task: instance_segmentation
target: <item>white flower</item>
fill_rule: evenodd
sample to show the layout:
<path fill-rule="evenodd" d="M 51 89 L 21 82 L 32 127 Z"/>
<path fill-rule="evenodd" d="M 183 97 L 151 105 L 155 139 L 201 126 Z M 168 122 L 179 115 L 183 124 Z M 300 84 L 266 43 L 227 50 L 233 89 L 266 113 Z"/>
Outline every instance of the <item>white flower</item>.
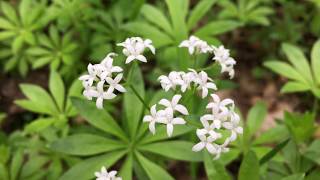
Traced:
<path fill-rule="evenodd" d="M 83 96 L 85 96 L 88 100 L 92 100 L 93 95 L 92 97 L 92 95 L 96 92 L 96 87 L 89 86 L 85 87 L 85 88 L 83 92 Z"/>
<path fill-rule="evenodd" d="M 220 111 L 224 111 L 224 112 L 228 111 L 227 107 L 225 106 L 230 106 L 232 110 L 233 108 L 234 110 L 234 102 L 233 100 L 228 98 L 221 101 L 219 96 L 215 94 L 211 94 L 211 96 L 213 100 L 213 101 L 209 103 L 206 107 L 206 108 L 210 108 L 212 109 L 212 113 L 214 114 L 218 114 Z"/>
<path fill-rule="evenodd" d="M 217 138 L 211 136 L 207 136 L 203 133 L 204 132 L 198 129 L 196 133 L 198 137 L 200 140 L 201 141 L 192 147 L 192 151 L 198 152 L 199 151 L 200 151 L 205 148 L 211 153 L 212 153 L 212 154 L 216 152 L 216 150 L 212 143 L 212 142 L 216 140 Z"/>
<path fill-rule="evenodd" d="M 96 75 L 97 75 L 95 68 L 92 64 L 89 64 L 87 67 L 88 73 L 90 74 L 83 75 L 79 77 L 79 80 L 83 81 L 82 82 L 82 84 L 85 88 L 93 85 L 94 80 L 96 79 Z"/>
<path fill-rule="evenodd" d="M 106 77 L 110 77 L 112 74 L 112 73 L 116 72 L 118 73 L 123 71 L 123 69 L 121 67 L 117 66 L 113 66 L 113 56 L 117 56 L 117 54 L 113 53 L 109 53 L 102 61 L 100 64 L 104 67 L 104 69 L 100 76 L 103 81 Z"/>
<path fill-rule="evenodd" d="M 183 115 L 187 115 L 189 114 L 187 108 L 184 106 L 180 104 L 178 104 L 178 103 L 182 96 L 180 94 L 174 95 L 171 101 L 171 103 L 169 100 L 165 99 L 161 99 L 158 103 L 168 108 L 172 109 L 172 111 L 177 111 L 183 114 Z"/>
<path fill-rule="evenodd" d="M 95 97 L 97 98 L 96 103 L 97 108 L 102 109 L 103 107 L 103 100 L 106 99 L 112 99 L 116 97 L 116 95 L 115 94 L 111 92 L 112 93 L 108 92 L 105 92 L 103 88 L 104 84 L 104 81 L 100 81 L 97 85 L 97 89 L 95 91 L 94 89 L 90 90 L 91 91 L 87 93 L 89 93 L 88 96 Z"/>
<path fill-rule="evenodd" d="M 106 77 L 105 81 L 109 84 L 109 87 L 107 92 L 109 93 L 113 93 L 114 89 L 118 90 L 120 92 L 126 92 L 126 89 L 121 85 L 119 83 L 121 80 L 123 76 L 123 74 L 119 74 L 113 79 L 109 77 Z"/>
<path fill-rule="evenodd" d="M 119 46 L 120 46 L 124 47 L 123 52 L 123 54 L 127 56 L 126 62 L 125 63 L 127 64 L 136 59 L 142 62 L 147 62 L 147 61 L 146 57 L 142 55 L 145 49 L 145 48 L 149 48 L 154 55 L 155 53 L 155 49 L 152 44 L 152 42 L 150 39 L 146 39 L 145 42 L 142 38 L 138 37 L 130 37 L 132 38 L 127 38 L 124 42 L 116 44 Z"/>
<path fill-rule="evenodd" d="M 154 105 L 152 106 L 150 111 L 151 115 L 148 115 L 144 116 L 143 121 L 144 122 L 149 122 L 149 130 L 153 133 L 151 134 L 155 134 L 155 125 L 157 122 L 161 123 L 165 123 L 166 121 L 165 117 L 164 117 L 165 115 L 165 111 L 163 110 L 161 110 L 157 112 L 156 107 L 156 105 Z"/>
<path fill-rule="evenodd" d="M 221 66 L 221 73 L 226 72 L 228 72 L 231 79 L 232 78 L 234 77 L 234 69 L 233 67 L 236 63 L 236 61 L 231 57 L 230 56 L 229 50 L 224 48 L 222 45 L 217 48 L 217 47 L 212 46 L 214 54 L 213 60 L 215 60 L 219 62 Z"/>
<path fill-rule="evenodd" d="M 230 140 L 229 141 L 228 137 L 222 145 L 217 144 L 213 144 L 214 148 L 214 151 L 211 153 L 216 155 L 214 159 L 217 159 L 222 155 L 220 154 L 225 153 L 229 151 L 229 148 L 227 148 L 228 144 L 229 146 Z"/>
<path fill-rule="evenodd" d="M 243 128 L 239 125 L 240 119 L 239 115 L 234 112 L 231 112 L 231 118 L 230 122 L 225 122 L 221 125 L 225 128 L 229 130 L 231 130 L 231 136 L 229 138 L 230 141 L 235 141 L 237 137 L 237 134 L 242 134 L 243 132 Z"/>
<path fill-rule="evenodd" d="M 215 134 L 213 133 L 215 132 L 214 129 L 219 129 L 221 128 L 222 120 L 218 117 L 211 114 L 205 114 L 207 115 L 203 115 L 200 119 L 201 122 L 204 127 L 204 128 L 207 132 L 207 133 L 211 135 L 211 133 Z M 211 125 L 210 123 L 209 125 L 209 121 L 212 121 Z M 214 132 L 210 132 L 213 131 L 214 131 Z"/>
<path fill-rule="evenodd" d="M 170 72 L 168 76 L 162 75 L 158 78 L 159 82 L 160 80 L 161 86 L 165 91 L 169 91 L 167 90 L 171 89 L 175 90 L 176 86 L 181 85 L 185 84 L 184 83 L 184 82 L 181 77 L 181 73 L 175 71 L 171 71 L 173 72 Z"/>
<path fill-rule="evenodd" d="M 209 78 L 206 72 L 202 71 L 198 74 L 198 75 L 195 81 L 199 86 L 198 87 L 199 90 L 202 90 L 202 98 L 205 98 L 208 94 L 208 89 L 210 89 L 217 90 L 217 89 L 216 85 L 212 82 L 208 82 L 208 80 L 211 81 L 213 80 Z"/>
<path fill-rule="evenodd" d="M 170 138 L 172 136 L 173 132 L 174 125 L 181 125 L 186 123 L 184 119 L 177 117 L 175 118 L 173 115 L 173 110 L 171 108 L 167 108 L 163 111 L 165 111 L 164 118 L 165 116 L 165 121 L 161 123 L 163 123 L 166 124 L 167 128 L 167 134 Z"/>
<path fill-rule="evenodd" d="M 211 52 L 212 50 L 212 48 L 204 41 L 195 36 L 190 36 L 188 40 L 185 40 L 180 43 L 179 47 L 184 47 L 188 48 L 189 54 L 191 55 L 195 53 L 204 53 Z"/>
<path fill-rule="evenodd" d="M 104 166 L 102 167 L 100 172 L 95 172 L 96 180 L 122 180 L 122 178 L 120 177 L 116 177 L 117 171 L 113 171 L 107 172 L 106 168 Z"/>
<path fill-rule="evenodd" d="M 190 72 L 186 73 L 182 72 L 184 73 L 181 73 L 181 75 L 183 82 L 181 86 L 181 91 L 184 92 L 188 89 L 189 89 L 192 82 L 194 82 L 196 75 L 195 76 L 194 72 Z"/>

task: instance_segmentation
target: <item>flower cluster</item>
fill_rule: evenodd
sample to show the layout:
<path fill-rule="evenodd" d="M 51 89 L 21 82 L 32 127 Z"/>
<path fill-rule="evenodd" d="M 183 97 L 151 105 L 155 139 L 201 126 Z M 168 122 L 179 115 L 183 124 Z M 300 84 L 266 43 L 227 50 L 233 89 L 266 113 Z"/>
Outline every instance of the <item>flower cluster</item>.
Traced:
<path fill-rule="evenodd" d="M 154 135 L 155 133 L 155 124 L 158 123 L 165 124 L 167 129 L 167 135 L 170 137 L 173 133 L 174 125 L 179 125 L 184 124 L 187 122 L 182 118 L 173 116 L 175 112 L 178 112 L 183 115 L 189 115 L 188 111 L 186 107 L 180 104 L 178 104 L 182 96 L 178 94 L 179 95 L 174 95 L 171 101 L 170 101 L 166 99 L 160 99 L 159 104 L 165 107 L 165 108 L 166 109 L 157 111 L 156 106 L 157 105 L 152 106 L 150 111 L 151 115 L 146 115 L 143 119 L 144 122 L 149 122 L 149 129 Z"/>
<path fill-rule="evenodd" d="M 228 49 L 225 49 L 223 45 L 222 45 L 218 47 L 212 46 L 214 45 L 209 46 L 208 43 L 194 36 L 189 36 L 191 37 L 187 40 L 182 41 L 179 47 L 184 47 L 188 48 L 189 54 L 192 55 L 195 53 L 197 54 L 200 53 L 213 53 L 214 55 L 213 59 L 221 65 L 221 73 L 228 72 L 230 78 L 233 78 L 235 73 L 234 72 L 234 66 L 236 62 L 231 56 L 230 58 L 230 53 Z"/>
<path fill-rule="evenodd" d="M 201 53 L 205 53 L 212 52 L 212 48 L 204 41 L 195 36 L 190 36 L 188 40 L 185 40 L 180 43 L 179 47 L 184 47 L 188 48 L 189 54 L 191 55 Z"/>
<path fill-rule="evenodd" d="M 102 167 L 100 172 L 95 172 L 96 180 L 122 180 L 122 178 L 120 177 L 116 177 L 117 171 L 113 171 L 107 172 L 106 168 L 104 166 Z"/>
<path fill-rule="evenodd" d="M 114 53 L 109 53 L 103 60 L 101 63 L 92 65 L 93 64 L 89 64 L 87 68 L 89 74 L 83 75 L 79 78 L 82 82 L 84 89 L 83 94 L 88 100 L 92 100 L 92 98 L 96 98 L 96 106 L 101 109 L 103 108 L 103 100 L 108 99 L 112 99 L 116 97 L 114 90 L 121 92 L 126 92 L 126 89 L 120 84 L 119 84 L 122 79 L 123 75 L 121 72 L 124 70 L 118 66 L 113 66 L 113 57 L 117 55 Z M 118 73 L 114 78 L 113 77 L 114 73 Z"/>
<path fill-rule="evenodd" d="M 216 155 L 216 158 L 219 158 L 221 153 L 226 152 L 229 150 L 227 147 L 229 143 L 236 140 L 238 134 L 242 134 L 243 130 L 239 124 L 240 118 L 234 111 L 234 104 L 233 100 L 229 99 L 220 100 L 219 96 L 215 94 L 211 94 L 212 100 L 214 100 L 207 105 L 207 109 L 211 109 L 211 113 L 203 115 L 200 120 L 204 128 L 197 130 L 197 135 L 200 140 L 200 142 L 193 146 L 192 150 L 197 152 L 205 148 L 207 149 L 209 153 Z M 230 135 L 224 139 L 224 143 L 220 144 L 216 143 L 215 141 L 223 138 L 222 133 L 223 130 L 228 131 Z"/>
<path fill-rule="evenodd" d="M 234 71 L 234 67 L 233 67 L 236 63 L 236 62 L 231 56 L 230 58 L 230 53 L 228 49 L 225 49 L 223 45 L 222 45 L 217 48 L 217 47 L 212 46 L 214 55 L 213 60 L 217 61 L 221 66 L 221 73 L 226 72 L 229 74 L 230 78 L 233 78 L 235 73 Z"/>
<path fill-rule="evenodd" d="M 146 56 L 142 55 L 145 49 L 145 48 L 149 48 L 152 53 L 155 54 L 155 49 L 153 45 L 152 46 L 152 41 L 149 39 L 143 40 L 142 38 L 138 37 L 130 37 L 132 38 L 127 38 L 124 42 L 116 44 L 119 46 L 120 46 L 124 47 L 123 52 L 123 54 L 127 56 L 127 58 L 125 62 L 127 64 L 133 61 L 134 60 L 138 60 L 142 62 L 147 62 Z"/>
<path fill-rule="evenodd" d="M 189 72 L 184 72 L 182 71 L 178 72 L 174 71 L 170 72 L 168 76 L 162 75 L 158 78 L 161 84 L 162 88 L 166 91 L 170 89 L 176 90 L 176 86 L 180 86 L 182 92 L 184 92 L 189 88 L 191 87 L 192 83 L 197 87 L 197 89 L 202 91 L 202 98 L 203 98 L 207 97 L 208 93 L 208 89 L 217 90 L 217 89 L 216 85 L 211 81 L 214 81 L 210 78 L 209 78 L 206 72 L 202 71 L 198 73 L 194 70 L 189 68 Z"/>

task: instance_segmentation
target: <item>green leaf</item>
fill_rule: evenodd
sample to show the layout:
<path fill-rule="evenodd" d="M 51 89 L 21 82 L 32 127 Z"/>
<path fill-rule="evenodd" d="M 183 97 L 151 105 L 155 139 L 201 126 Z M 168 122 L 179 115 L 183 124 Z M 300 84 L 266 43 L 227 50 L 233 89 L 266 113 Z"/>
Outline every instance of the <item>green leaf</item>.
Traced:
<path fill-rule="evenodd" d="M 10 170 L 11 180 L 15 180 L 19 178 L 19 173 L 22 166 L 24 155 L 22 150 L 18 150 L 13 156 L 13 158 L 10 166 Z"/>
<path fill-rule="evenodd" d="M 187 38 L 188 34 L 187 27 L 185 20 L 185 16 L 186 16 L 185 12 L 183 8 L 184 4 L 187 1 L 183 0 L 165 0 L 169 10 L 171 20 L 173 27 L 174 32 L 174 36 L 178 42 L 179 42 Z"/>
<path fill-rule="evenodd" d="M 5 179 L 5 180 L 9 179 L 9 175 L 5 165 L 0 163 L 0 179 Z"/>
<path fill-rule="evenodd" d="M 241 26 L 241 24 L 235 21 L 229 20 L 216 20 L 218 21 L 213 21 L 207 24 L 195 32 L 195 35 L 198 36 L 213 36 L 221 34 L 226 32 L 231 31 Z"/>
<path fill-rule="evenodd" d="M 136 34 L 141 35 L 152 40 L 154 45 L 158 48 L 169 45 L 173 43 L 173 40 L 166 34 L 162 32 L 157 28 L 144 22 L 129 22 L 123 26 L 124 29 L 128 31 Z"/>
<path fill-rule="evenodd" d="M 46 157 L 44 157 L 39 155 L 29 156 L 30 159 L 23 165 L 20 177 L 22 179 L 26 179 L 31 176 L 35 174 L 40 170 L 38 169 L 42 169 L 45 164 L 48 163 L 49 163 L 49 159 Z"/>
<path fill-rule="evenodd" d="M 315 76 L 315 80 L 316 80 L 318 85 L 320 85 L 320 40 L 318 40 L 314 45 L 312 49 L 311 56 L 311 62 L 314 78 Z"/>
<path fill-rule="evenodd" d="M 8 161 L 10 157 L 10 151 L 9 147 L 6 146 L 2 144 L 0 146 L 0 154 L 1 152 L 0 160 L 0 164 L 6 164 Z M 1 139 L 2 141 L 2 138 Z"/>
<path fill-rule="evenodd" d="M 315 123 L 315 118 L 313 114 L 308 112 L 303 114 L 295 114 L 287 112 L 285 112 L 285 114 L 284 121 L 290 132 L 296 142 L 303 142 L 308 139 L 311 138 L 315 130 L 315 126 L 314 121 Z"/>
<path fill-rule="evenodd" d="M 20 84 L 20 88 L 25 96 L 30 100 L 30 101 L 33 105 L 32 106 L 37 108 L 40 112 L 45 112 L 43 113 L 54 115 L 58 112 L 53 100 L 49 94 L 42 88 L 38 86 L 29 84 Z M 17 103 L 19 106 L 19 101 Z"/>
<path fill-rule="evenodd" d="M 9 3 L 2 1 L 1 4 L 1 8 L 3 13 L 7 18 L 13 22 L 13 23 L 18 24 L 19 22 L 18 18 L 14 9 Z"/>
<path fill-rule="evenodd" d="M 40 47 L 32 47 L 28 49 L 27 52 L 27 53 L 31 55 L 38 56 L 49 55 L 51 52 L 47 49 Z"/>
<path fill-rule="evenodd" d="M 124 95 L 124 107 L 129 133 L 131 137 L 135 137 L 137 133 L 136 134 L 138 126 L 141 121 L 141 116 L 144 108 L 143 104 L 139 99 L 132 89 L 131 87 L 126 87 L 127 91 Z M 143 77 L 139 67 L 135 62 L 131 67 L 129 74 L 128 73 L 127 83 L 134 88 L 141 97 L 144 98 L 145 94 Z"/>
<path fill-rule="evenodd" d="M 88 122 L 89 123 L 95 127 L 118 137 L 123 140 L 127 141 L 126 135 L 125 135 L 123 131 L 115 121 L 111 115 L 107 112 L 104 110 L 99 110 L 95 105 L 95 104 L 89 101 L 78 98 L 73 98 L 71 99 L 73 104 L 77 109 L 81 116 L 85 118 Z"/>
<path fill-rule="evenodd" d="M 190 15 L 187 22 L 188 29 L 192 29 L 198 22 L 210 9 L 217 1 L 218 0 L 203 0 L 199 2 L 190 13 Z"/>
<path fill-rule="evenodd" d="M 123 178 L 122 179 L 126 180 L 130 180 L 132 179 L 133 163 L 133 159 L 132 154 L 129 154 L 126 159 L 119 173 L 119 176 Z"/>
<path fill-rule="evenodd" d="M 262 157 L 259 163 L 261 164 L 259 165 L 262 165 L 270 160 L 280 151 L 287 145 L 290 140 L 291 139 L 287 139 L 277 145 L 270 151 Z"/>
<path fill-rule="evenodd" d="M 175 179 L 162 168 L 155 163 L 146 158 L 139 153 L 137 151 L 136 154 L 138 160 L 145 171 L 151 180 L 172 180 Z"/>
<path fill-rule="evenodd" d="M 52 61 L 52 57 L 48 56 L 50 57 L 44 57 L 38 58 L 34 61 L 32 63 L 32 67 L 33 69 L 37 69 L 42 67 L 47 64 L 51 61 Z"/>
<path fill-rule="evenodd" d="M 78 114 L 77 110 L 76 109 L 72 104 L 71 99 L 71 97 L 81 97 L 82 95 L 82 82 L 77 79 L 75 79 L 71 85 L 69 89 L 67 97 L 67 101 L 65 111 L 66 112 L 68 116 L 74 116 Z"/>
<path fill-rule="evenodd" d="M 0 29 L 9 30 L 13 30 L 15 27 L 11 22 L 4 18 L 0 17 Z"/>
<path fill-rule="evenodd" d="M 123 148 L 127 146 L 122 142 L 95 135 L 87 134 L 76 134 L 56 141 L 51 144 L 50 148 L 55 151 L 67 154 L 74 155 L 85 156 L 97 154 L 105 152 L 108 152 Z"/>
<path fill-rule="evenodd" d="M 310 90 L 310 86 L 309 86 L 306 84 L 302 82 L 297 82 L 289 81 L 291 82 L 287 82 L 281 89 L 281 93 L 286 93 L 299 92 L 303 92 L 309 90 Z"/>
<path fill-rule="evenodd" d="M 40 118 L 33 121 L 26 126 L 24 130 L 27 133 L 38 133 L 50 126 L 54 123 L 56 119 L 51 117 L 49 118 Z"/>
<path fill-rule="evenodd" d="M 223 165 L 221 161 L 219 160 L 214 160 L 212 156 L 206 151 L 203 152 L 204 165 L 208 180 L 229 180 L 231 179 Z"/>
<path fill-rule="evenodd" d="M 152 23 L 163 29 L 167 34 L 172 35 L 173 31 L 171 25 L 168 20 L 160 10 L 155 7 L 151 5 L 146 4 L 141 8 L 141 12 L 146 19 Z"/>
<path fill-rule="evenodd" d="M 9 38 L 14 37 L 16 35 L 15 32 L 11 31 L 1 31 L 0 34 L 0 40 L 5 40 Z"/>
<path fill-rule="evenodd" d="M 304 180 L 305 178 L 305 173 L 296 173 L 298 174 L 293 174 L 289 176 L 283 178 L 280 180 Z"/>
<path fill-rule="evenodd" d="M 63 112 L 64 108 L 65 98 L 65 91 L 64 84 L 61 77 L 56 71 L 52 70 L 51 70 L 50 74 L 49 83 L 49 89 L 54 98 L 54 99 L 60 110 L 60 112 Z"/>
<path fill-rule="evenodd" d="M 289 133 L 287 129 L 284 125 L 278 125 L 275 127 L 271 128 L 264 132 L 258 137 L 254 140 L 253 144 L 257 145 L 262 144 L 266 144 L 271 143 L 278 142 L 285 139 L 285 138 L 289 136 Z"/>
<path fill-rule="evenodd" d="M 175 140 L 177 141 L 169 141 L 154 143 L 141 146 L 139 149 L 150 152 L 167 157 L 172 159 L 181 160 L 185 161 L 198 162 L 202 161 L 202 157 L 201 153 L 197 153 L 192 151 L 192 148 L 194 144 L 189 142 Z"/>
<path fill-rule="evenodd" d="M 282 48 L 288 58 L 288 59 L 294 66 L 297 71 L 311 84 L 313 83 L 313 80 L 311 72 L 310 67 L 306 58 L 302 51 L 297 47 L 293 45 L 285 43 L 283 45 L 282 43 Z"/>
<path fill-rule="evenodd" d="M 240 166 L 239 174 L 238 175 L 238 179 L 241 180 L 259 180 L 259 162 L 256 155 L 253 151 L 249 151 L 244 157 Z"/>
<path fill-rule="evenodd" d="M 265 103 L 261 101 L 259 102 L 257 102 L 255 106 L 250 109 L 248 114 L 247 121 L 247 125 L 249 132 L 250 136 L 254 135 L 259 129 L 261 126 L 266 116 L 267 112 L 267 107 Z"/>
<path fill-rule="evenodd" d="M 50 38 L 55 46 L 55 47 L 59 47 L 60 46 L 60 42 L 59 33 L 56 27 L 54 26 L 50 26 L 49 32 L 50 36 Z"/>
<path fill-rule="evenodd" d="M 115 151 L 117 152 L 113 152 L 98 156 L 93 157 L 82 161 L 74 166 L 65 173 L 63 175 L 60 179 L 61 180 L 70 180 L 74 179 L 79 180 L 86 180 L 94 178 L 94 173 L 98 171 L 100 171 L 101 167 L 104 166 L 108 168 L 118 161 L 125 153 L 124 151 Z"/>
<path fill-rule="evenodd" d="M 280 61 L 281 60 L 272 60 L 264 63 L 264 67 L 265 66 L 275 72 L 290 79 L 299 81 L 308 83 L 307 82 L 299 73 L 298 71 L 288 64 Z"/>
<path fill-rule="evenodd" d="M 320 140 L 314 140 L 311 144 L 306 150 L 303 154 L 305 154 L 303 155 L 312 161 L 318 164 L 319 166 L 320 164 Z"/>

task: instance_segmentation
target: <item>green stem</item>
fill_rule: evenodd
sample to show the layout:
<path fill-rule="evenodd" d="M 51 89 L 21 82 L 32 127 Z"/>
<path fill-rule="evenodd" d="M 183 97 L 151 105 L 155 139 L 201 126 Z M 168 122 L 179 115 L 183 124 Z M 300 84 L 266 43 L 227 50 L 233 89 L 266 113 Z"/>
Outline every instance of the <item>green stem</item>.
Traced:
<path fill-rule="evenodd" d="M 135 88 L 134 89 L 134 85 L 133 87 L 130 83 L 129 86 L 132 90 L 134 93 L 143 104 L 145 108 L 146 108 L 149 112 L 150 108 L 144 100 L 139 94 Z"/>

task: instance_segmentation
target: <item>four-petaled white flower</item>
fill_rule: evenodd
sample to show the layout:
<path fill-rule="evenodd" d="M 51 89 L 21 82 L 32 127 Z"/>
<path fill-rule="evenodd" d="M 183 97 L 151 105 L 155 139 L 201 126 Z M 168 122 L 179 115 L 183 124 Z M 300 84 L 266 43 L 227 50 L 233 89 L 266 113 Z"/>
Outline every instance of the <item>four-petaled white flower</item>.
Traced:
<path fill-rule="evenodd" d="M 243 132 L 243 128 L 239 125 L 240 119 L 239 115 L 233 112 L 231 112 L 231 116 L 230 118 L 231 120 L 227 122 L 223 122 L 222 126 L 226 129 L 230 130 L 231 132 L 231 134 L 229 138 L 230 141 L 235 141 L 237 137 L 237 134 L 242 134 Z"/>
<path fill-rule="evenodd" d="M 165 115 L 166 112 L 163 110 L 161 110 L 157 112 L 156 107 L 156 105 L 154 105 L 152 106 L 150 111 L 151 115 L 148 115 L 144 116 L 143 121 L 144 122 L 149 122 L 149 130 L 153 133 L 151 134 L 155 134 L 155 124 L 158 123 L 164 123 L 166 122 Z"/>
<path fill-rule="evenodd" d="M 165 111 L 164 118 L 165 116 L 165 121 L 162 123 L 166 124 L 167 130 L 167 134 L 170 138 L 171 137 L 173 133 L 174 125 L 182 125 L 186 123 L 184 119 L 179 117 L 174 117 L 173 110 L 172 108 L 167 108 L 163 111 Z"/>
<path fill-rule="evenodd" d="M 234 70 L 233 66 L 237 63 L 236 62 L 231 56 L 230 58 L 230 53 L 228 49 L 225 49 L 223 45 L 222 45 L 217 48 L 217 47 L 212 46 L 213 52 L 215 56 L 214 55 L 213 60 L 218 61 L 221 66 L 221 73 L 226 72 L 228 72 L 231 79 L 232 78 L 234 77 Z"/>
<path fill-rule="evenodd" d="M 102 167 L 100 172 L 95 172 L 96 180 L 122 180 L 122 178 L 120 177 L 116 177 L 117 171 L 113 171 L 107 172 L 107 170 L 104 166 Z"/>
<path fill-rule="evenodd" d="M 142 62 L 147 62 L 147 60 L 143 53 L 145 49 L 145 48 L 149 48 L 154 55 L 155 53 L 155 49 L 152 44 L 152 41 L 149 39 L 143 40 L 142 38 L 138 37 L 130 37 L 132 38 L 127 38 L 124 42 L 116 44 L 119 46 L 120 46 L 124 47 L 123 52 L 123 54 L 127 56 L 126 62 L 125 63 L 127 64 L 133 61 L 134 60 L 138 60 Z"/>
<path fill-rule="evenodd" d="M 79 80 L 83 81 L 82 82 L 83 87 L 87 88 L 88 87 L 92 86 L 97 74 L 95 69 L 93 65 L 89 63 L 87 67 L 87 69 L 89 74 L 86 74 L 79 77 Z"/>
<path fill-rule="evenodd" d="M 233 108 L 234 110 L 234 102 L 233 100 L 228 98 L 221 101 L 219 96 L 215 94 L 211 94 L 212 99 L 213 101 L 209 103 L 206 107 L 207 108 L 208 108 L 212 109 L 212 113 L 214 114 L 218 114 L 221 111 L 225 112 L 228 111 L 227 106 L 230 106 L 232 110 Z"/>
<path fill-rule="evenodd" d="M 105 92 L 103 87 L 104 85 L 104 81 L 100 81 L 97 85 L 97 89 L 95 90 L 91 89 L 89 93 L 90 93 L 89 96 L 97 98 L 96 100 L 96 104 L 97 108 L 102 109 L 103 107 L 103 100 L 106 99 L 112 99 L 116 97 L 116 95 L 114 93 L 110 92 Z"/>
<path fill-rule="evenodd" d="M 105 79 L 106 77 L 110 77 L 114 72 L 119 73 L 123 71 L 123 69 L 121 67 L 117 66 L 113 66 L 113 58 L 111 58 L 118 55 L 115 53 L 109 53 L 102 61 L 100 64 L 102 65 L 104 69 L 100 76 L 102 78 L 100 79 Z"/>
<path fill-rule="evenodd" d="M 204 41 L 195 36 L 190 36 L 188 40 L 185 40 L 180 43 L 179 47 L 184 47 L 188 48 L 189 54 L 191 55 L 195 53 L 207 53 L 212 51 L 212 48 Z"/>
<path fill-rule="evenodd" d="M 165 99 L 161 99 L 158 103 L 168 108 L 172 109 L 172 111 L 177 111 L 183 114 L 183 115 L 187 115 L 189 114 L 187 108 L 184 106 L 180 104 L 178 104 L 178 103 L 182 96 L 179 93 L 178 95 L 174 95 L 171 101 L 171 103 L 169 100 Z"/>
<path fill-rule="evenodd" d="M 197 79 L 195 81 L 199 86 L 198 85 L 198 89 L 202 91 L 202 98 L 203 98 L 207 97 L 208 93 L 208 89 L 210 89 L 217 90 L 217 89 L 216 85 L 212 82 L 212 79 L 208 77 L 207 73 L 203 71 L 201 71 L 198 75 Z M 209 79 L 209 83 L 208 81 Z"/>
<path fill-rule="evenodd" d="M 206 136 L 206 134 L 202 133 L 204 132 L 198 129 L 196 133 L 198 137 L 200 140 L 200 142 L 193 146 L 192 151 L 198 152 L 199 151 L 200 151 L 205 148 L 212 154 L 216 152 L 216 149 L 214 145 L 213 146 L 213 141 L 214 141 L 218 138 L 219 138 L 218 134 L 217 137 L 210 136 Z"/>
<path fill-rule="evenodd" d="M 171 89 L 175 90 L 177 85 L 183 85 L 184 82 L 181 77 L 181 73 L 175 71 L 171 71 L 173 72 L 170 72 L 168 76 L 162 75 L 158 78 L 159 82 L 160 80 L 161 86 L 165 91 L 169 91 L 167 90 Z"/>
<path fill-rule="evenodd" d="M 126 92 L 126 89 L 120 84 L 119 84 L 123 76 L 123 74 L 119 74 L 113 79 L 109 77 L 108 76 L 105 80 L 109 85 L 109 87 L 107 91 L 109 93 L 113 93 L 114 89 L 118 90 L 120 92 Z"/>

